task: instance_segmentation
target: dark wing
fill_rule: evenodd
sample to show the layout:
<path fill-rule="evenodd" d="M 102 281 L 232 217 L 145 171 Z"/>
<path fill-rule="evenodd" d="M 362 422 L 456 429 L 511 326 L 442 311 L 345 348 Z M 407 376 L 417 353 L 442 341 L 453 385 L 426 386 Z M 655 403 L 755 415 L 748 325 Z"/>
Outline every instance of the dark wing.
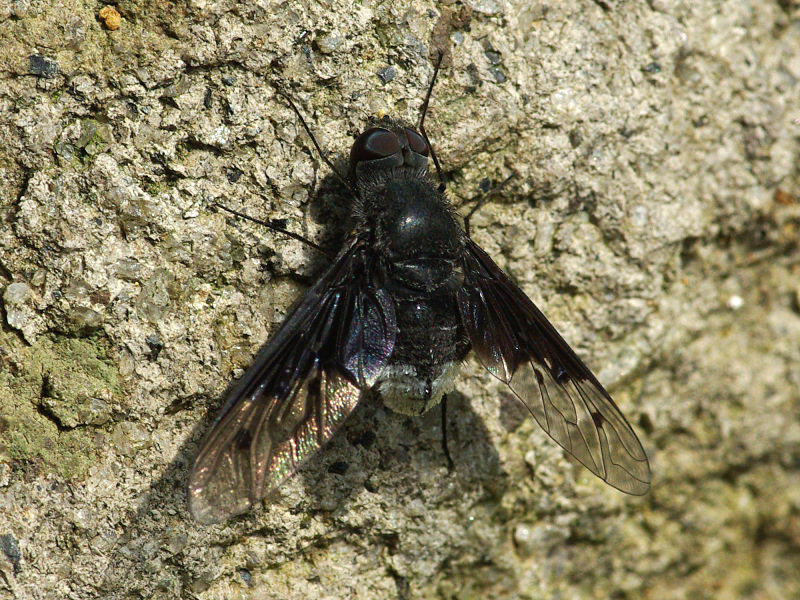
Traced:
<path fill-rule="evenodd" d="M 393 350 L 396 336 L 395 309 L 390 296 L 383 289 L 373 289 L 369 286 L 367 257 L 364 251 L 354 239 L 315 286 L 308 290 L 273 337 L 262 350 L 231 394 L 201 446 L 189 481 L 189 505 L 194 518 L 207 524 L 221 521 L 246 511 L 286 479 L 334 433 L 361 398 L 362 391 L 372 386 Z"/>
<path fill-rule="evenodd" d="M 458 294 L 458 303 L 462 321 L 478 359 L 489 372 L 508 385 L 514 393 L 528 408 L 541 427 L 560 445 L 596 475 L 617 489 L 633 495 L 643 495 L 650 489 L 651 473 L 647 457 L 634 431 L 604 388 L 534 304 L 475 243 L 468 239 L 464 263 L 465 282 Z"/>

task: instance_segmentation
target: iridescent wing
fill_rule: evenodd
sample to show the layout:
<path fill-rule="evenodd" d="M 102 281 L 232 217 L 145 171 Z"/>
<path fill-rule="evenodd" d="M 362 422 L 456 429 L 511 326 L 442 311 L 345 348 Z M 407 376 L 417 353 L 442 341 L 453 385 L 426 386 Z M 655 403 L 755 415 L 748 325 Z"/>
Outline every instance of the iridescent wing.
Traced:
<path fill-rule="evenodd" d="M 527 407 L 540 426 L 561 446 L 596 475 L 620 491 L 635 495 L 645 494 L 650 489 L 651 473 L 647 457 L 634 431 L 604 388 L 534 304 L 473 241 L 467 240 L 464 269 L 466 282 L 458 293 L 458 305 L 462 321 L 478 359 L 490 373 L 508 385 L 513 392 Z"/>
<path fill-rule="evenodd" d="M 373 385 L 393 350 L 396 336 L 395 306 L 387 291 L 371 287 L 365 250 L 353 239 L 317 284 L 308 290 L 273 337 L 262 350 L 231 394 L 203 442 L 192 471 L 189 484 L 189 506 L 194 517 L 203 524 L 215 523 L 244 512 L 293 474 L 300 465 L 327 441 L 359 401 L 363 391 Z"/>

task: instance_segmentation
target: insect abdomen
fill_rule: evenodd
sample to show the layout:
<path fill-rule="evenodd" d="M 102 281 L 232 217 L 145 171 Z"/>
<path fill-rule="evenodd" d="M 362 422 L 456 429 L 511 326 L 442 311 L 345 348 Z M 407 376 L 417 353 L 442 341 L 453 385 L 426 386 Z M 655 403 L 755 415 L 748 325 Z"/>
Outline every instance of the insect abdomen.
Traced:
<path fill-rule="evenodd" d="M 425 298 L 397 299 L 397 336 L 394 351 L 376 386 L 386 406 L 399 413 L 413 415 L 423 414 L 438 403 L 443 395 L 452 391 L 461 361 L 469 350 L 469 345 L 456 308 L 454 295 L 449 294 Z"/>

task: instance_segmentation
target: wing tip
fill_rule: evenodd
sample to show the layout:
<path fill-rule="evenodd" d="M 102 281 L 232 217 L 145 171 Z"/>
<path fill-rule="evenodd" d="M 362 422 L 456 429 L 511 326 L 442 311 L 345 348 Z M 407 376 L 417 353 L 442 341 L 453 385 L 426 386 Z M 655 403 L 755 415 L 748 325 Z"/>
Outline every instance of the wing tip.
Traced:
<path fill-rule="evenodd" d="M 648 460 L 645 459 L 639 463 L 635 465 L 635 469 L 626 469 L 619 465 L 614 465 L 616 472 L 607 472 L 605 477 L 601 477 L 607 484 L 624 493 L 634 496 L 644 496 L 651 490 L 652 474 Z"/>
<path fill-rule="evenodd" d="M 220 493 L 215 493 L 207 487 L 194 484 L 189 486 L 188 503 L 189 512 L 196 521 L 204 525 L 211 525 L 223 522 L 233 517 L 246 512 L 251 509 L 254 503 L 253 499 L 247 496 L 241 496 L 235 497 L 231 489 L 228 494 Z"/>

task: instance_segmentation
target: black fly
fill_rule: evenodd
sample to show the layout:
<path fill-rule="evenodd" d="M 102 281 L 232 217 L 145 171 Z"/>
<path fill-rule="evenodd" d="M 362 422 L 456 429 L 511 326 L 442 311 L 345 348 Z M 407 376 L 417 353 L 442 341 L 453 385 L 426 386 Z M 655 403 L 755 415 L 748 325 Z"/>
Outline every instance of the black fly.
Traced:
<path fill-rule="evenodd" d="M 392 410 L 419 416 L 437 404 L 452 387 L 460 364 L 471 348 L 484 367 L 513 391 L 549 436 L 601 479 L 623 492 L 640 496 L 649 490 L 651 477 L 648 459 L 634 431 L 603 387 L 540 311 L 465 232 L 444 193 L 428 176 L 428 158 L 440 169 L 422 124 L 438 69 L 437 65 L 423 108 L 419 129 L 385 118 L 359 136 L 351 149 L 349 175 L 341 178 L 354 195 L 352 231 L 330 267 L 304 295 L 234 389 L 201 446 L 188 483 L 190 510 L 198 521 L 212 524 L 244 512 L 283 482 L 337 430 L 368 389 L 375 389 Z"/>

